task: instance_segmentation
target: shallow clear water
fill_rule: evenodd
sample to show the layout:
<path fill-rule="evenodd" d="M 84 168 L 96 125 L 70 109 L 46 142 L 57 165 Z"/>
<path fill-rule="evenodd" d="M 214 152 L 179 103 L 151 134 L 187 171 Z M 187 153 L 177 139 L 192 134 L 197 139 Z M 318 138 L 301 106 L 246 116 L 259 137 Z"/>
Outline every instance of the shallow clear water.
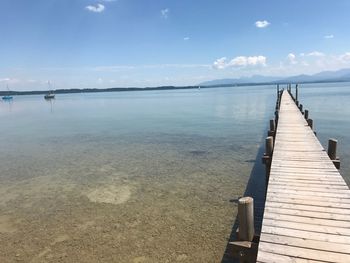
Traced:
<path fill-rule="evenodd" d="M 235 218 L 236 206 L 229 201 L 243 195 L 257 154 L 266 134 L 268 120 L 273 116 L 276 91 L 274 86 L 256 86 L 212 89 L 56 95 L 56 99 L 51 102 L 45 101 L 42 96 L 16 96 L 12 103 L 0 102 L 1 133 L 0 178 L 0 262 L 48 262 L 217 262 L 221 260 Z M 350 178 L 346 163 L 349 157 L 350 138 L 348 134 L 350 108 L 346 103 L 350 97 L 350 93 L 345 84 L 303 85 L 300 89 L 300 99 L 309 110 L 323 144 L 329 136 L 339 137 L 340 143 L 339 150 L 345 177 Z M 337 116 L 334 120 L 329 109 Z"/>

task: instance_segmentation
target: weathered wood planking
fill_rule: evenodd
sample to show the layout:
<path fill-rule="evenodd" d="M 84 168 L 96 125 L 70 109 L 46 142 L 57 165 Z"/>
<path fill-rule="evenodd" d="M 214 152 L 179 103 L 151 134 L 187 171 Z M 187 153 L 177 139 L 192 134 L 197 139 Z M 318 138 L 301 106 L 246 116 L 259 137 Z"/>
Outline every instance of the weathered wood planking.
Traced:
<path fill-rule="evenodd" d="M 279 113 L 279 117 L 269 179 L 262 229 L 258 251 L 257 262 L 350 262 L 350 190 L 317 138 L 291 97 L 288 92 L 283 91 Z"/>

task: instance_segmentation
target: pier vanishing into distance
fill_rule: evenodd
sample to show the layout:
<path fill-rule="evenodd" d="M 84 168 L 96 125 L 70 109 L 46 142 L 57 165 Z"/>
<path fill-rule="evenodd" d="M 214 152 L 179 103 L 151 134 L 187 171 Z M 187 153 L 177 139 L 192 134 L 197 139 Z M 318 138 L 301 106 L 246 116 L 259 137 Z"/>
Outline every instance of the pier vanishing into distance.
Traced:
<path fill-rule="evenodd" d="M 303 111 L 303 107 L 298 100 L 298 86 L 293 97 L 290 84 L 286 90 L 277 90 L 277 97 L 275 119 L 270 121 L 270 130 L 266 139 L 266 150 L 263 158 L 266 168 L 266 200 L 262 224 L 261 233 L 254 233 L 254 216 L 253 199 L 249 197 L 242 197 L 238 203 L 238 213 L 239 227 L 237 241 L 231 242 L 231 253 L 242 262 L 262 262 L 266 263 L 275 262 L 350 262 L 350 190 L 339 172 L 340 162 L 336 155 L 337 140 L 329 139 L 328 152 L 324 149 L 313 131 L 313 122 L 309 117 L 308 110 Z"/>

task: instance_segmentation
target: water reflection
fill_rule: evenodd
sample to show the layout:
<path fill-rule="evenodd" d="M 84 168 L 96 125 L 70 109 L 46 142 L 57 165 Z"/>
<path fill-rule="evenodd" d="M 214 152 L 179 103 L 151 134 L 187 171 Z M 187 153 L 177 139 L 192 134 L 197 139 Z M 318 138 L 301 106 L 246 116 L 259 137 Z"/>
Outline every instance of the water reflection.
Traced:
<path fill-rule="evenodd" d="M 3 107 L 9 112 L 12 112 L 13 103 L 13 99 L 5 99 L 7 100 L 2 100 L 2 104 L 6 106 Z"/>
<path fill-rule="evenodd" d="M 50 104 L 50 113 L 53 113 L 53 107 L 55 102 L 55 98 L 45 98 L 47 97 L 44 98 L 47 103 Z"/>

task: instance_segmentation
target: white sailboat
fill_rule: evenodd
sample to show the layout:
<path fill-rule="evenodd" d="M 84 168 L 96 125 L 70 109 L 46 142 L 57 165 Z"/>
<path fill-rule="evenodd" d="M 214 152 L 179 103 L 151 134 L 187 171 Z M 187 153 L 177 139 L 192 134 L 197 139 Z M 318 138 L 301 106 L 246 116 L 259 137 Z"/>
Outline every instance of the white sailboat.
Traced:
<path fill-rule="evenodd" d="M 14 98 L 12 96 L 8 95 L 6 95 L 1 98 L 4 100 L 11 100 Z M 7 85 L 7 89 L 9 95 L 10 92 L 10 91 L 8 87 L 8 83 Z"/>
<path fill-rule="evenodd" d="M 48 100 L 53 99 L 55 98 L 55 94 L 54 93 L 52 89 L 51 91 L 51 85 L 50 81 L 48 81 L 49 91 L 47 94 L 45 94 L 44 98 Z"/>

